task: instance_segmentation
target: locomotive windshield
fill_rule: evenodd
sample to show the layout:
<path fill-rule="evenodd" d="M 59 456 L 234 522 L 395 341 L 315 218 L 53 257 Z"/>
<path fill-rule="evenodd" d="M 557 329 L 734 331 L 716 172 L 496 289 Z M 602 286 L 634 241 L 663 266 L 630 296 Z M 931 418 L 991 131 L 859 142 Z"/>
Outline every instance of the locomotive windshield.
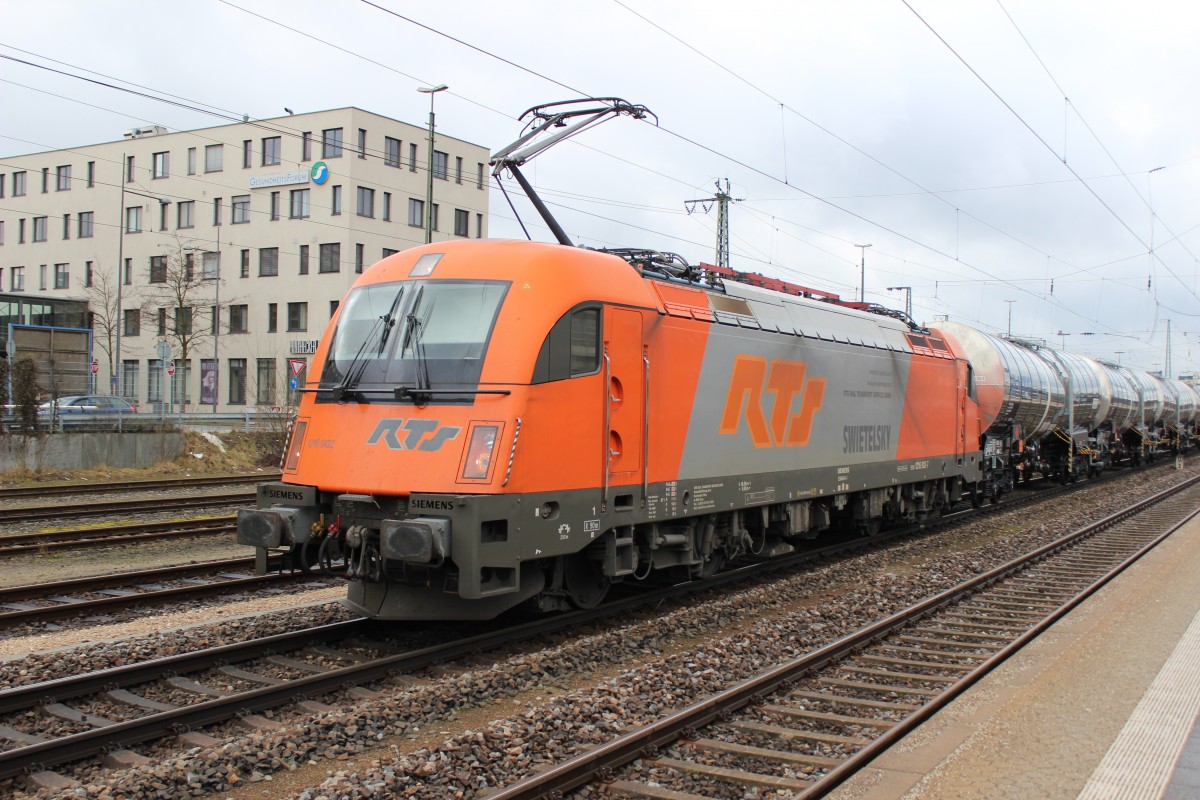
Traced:
<path fill-rule="evenodd" d="M 477 387 L 492 328 L 509 283 L 498 281 L 400 281 L 359 287 L 351 292 L 340 313 L 318 389 L 318 401 L 339 400 L 344 393 L 357 392 L 360 400 L 369 398 L 390 399 L 394 388 L 468 390 Z"/>

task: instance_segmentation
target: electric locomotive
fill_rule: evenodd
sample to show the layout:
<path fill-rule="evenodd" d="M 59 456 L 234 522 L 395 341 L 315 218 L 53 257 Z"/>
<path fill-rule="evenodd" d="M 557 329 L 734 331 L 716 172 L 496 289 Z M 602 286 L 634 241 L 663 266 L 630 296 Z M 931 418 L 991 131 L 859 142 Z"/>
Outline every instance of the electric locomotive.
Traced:
<path fill-rule="evenodd" d="M 885 519 L 919 519 L 940 511 L 981 475 L 979 414 L 968 394 L 968 365 L 943 339 L 888 317 L 743 284 L 687 281 L 658 261 L 540 243 L 458 241 L 421 246 L 386 258 L 363 273 L 339 309 L 316 355 L 285 458 L 283 482 L 260 487 L 260 508 L 239 513 L 238 540 L 266 550 L 283 547 L 308 566 L 337 558 L 350 582 L 348 603 L 365 615 L 386 618 L 478 618 L 527 602 L 543 610 L 594 605 L 613 581 L 704 575 L 747 553 L 772 556 L 834 525 L 872 531 Z"/>

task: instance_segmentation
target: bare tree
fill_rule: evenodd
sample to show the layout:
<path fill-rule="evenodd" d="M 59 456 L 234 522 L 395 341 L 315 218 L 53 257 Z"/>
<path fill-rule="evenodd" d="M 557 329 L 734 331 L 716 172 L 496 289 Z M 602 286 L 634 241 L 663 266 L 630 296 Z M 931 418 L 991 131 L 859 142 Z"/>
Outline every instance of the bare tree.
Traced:
<path fill-rule="evenodd" d="M 214 280 L 206 280 L 198 256 L 199 248 L 193 248 L 188 241 L 175 236 L 171 243 L 162 246 L 162 254 L 151 258 L 149 284 L 144 296 L 143 310 L 155 320 L 157 334 L 171 343 L 173 353 L 179 353 L 183 369 L 173 382 L 180 387 L 179 408 L 182 413 L 189 400 L 188 368 L 190 356 L 202 345 L 212 340 L 215 319 L 219 319 L 219 311 L 210 299 L 214 293 Z"/>
<path fill-rule="evenodd" d="M 109 376 L 117 376 L 118 365 L 114 365 L 115 342 L 122 320 L 118 318 L 120 311 L 118 307 L 119 285 L 120 276 L 97 267 L 92 274 L 92 282 L 87 291 L 88 301 L 93 323 L 94 340 L 106 356 Z M 111 394 L 119 394 L 118 381 L 110 381 Z"/>

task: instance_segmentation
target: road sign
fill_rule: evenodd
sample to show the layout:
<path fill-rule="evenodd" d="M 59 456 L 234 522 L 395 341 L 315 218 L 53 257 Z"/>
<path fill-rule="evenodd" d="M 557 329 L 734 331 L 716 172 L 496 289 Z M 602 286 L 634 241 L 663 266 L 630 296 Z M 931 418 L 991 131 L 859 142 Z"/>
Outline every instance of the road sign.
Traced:
<path fill-rule="evenodd" d="M 299 388 L 299 378 L 294 376 L 289 379 L 289 385 L 290 389 L 294 391 Z"/>
<path fill-rule="evenodd" d="M 175 373 L 175 366 L 173 361 L 168 361 L 166 368 L 167 374 L 172 377 Z"/>
<path fill-rule="evenodd" d="M 97 375 L 99 371 L 99 363 L 97 359 L 93 359 L 91 363 L 91 375 Z"/>
<path fill-rule="evenodd" d="M 168 361 L 171 357 L 171 346 L 169 342 L 165 340 L 161 340 L 158 344 L 157 349 L 157 353 L 159 361 Z"/>
<path fill-rule="evenodd" d="M 299 376 L 301 372 L 305 369 L 307 362 L 302 359 L 289 359 L 289 365 L 294 376 Z"/>

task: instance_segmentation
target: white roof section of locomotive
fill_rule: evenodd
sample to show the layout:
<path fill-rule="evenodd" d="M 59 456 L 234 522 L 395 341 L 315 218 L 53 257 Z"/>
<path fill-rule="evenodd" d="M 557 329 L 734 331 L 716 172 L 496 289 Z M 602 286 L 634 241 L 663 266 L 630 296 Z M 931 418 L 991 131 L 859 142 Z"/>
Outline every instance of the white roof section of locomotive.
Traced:
<path fill-rule="evenodd" d="M 846 307 L 732 281 L 725 281 L 725 295 L 746 300 L 760 328 L 765 330 L 902 352 L 913 352 L 905 334 L 909 328 L 898 320 Z M 718 321 L 722 321 L 721 313 L 717 311 Z"/>

